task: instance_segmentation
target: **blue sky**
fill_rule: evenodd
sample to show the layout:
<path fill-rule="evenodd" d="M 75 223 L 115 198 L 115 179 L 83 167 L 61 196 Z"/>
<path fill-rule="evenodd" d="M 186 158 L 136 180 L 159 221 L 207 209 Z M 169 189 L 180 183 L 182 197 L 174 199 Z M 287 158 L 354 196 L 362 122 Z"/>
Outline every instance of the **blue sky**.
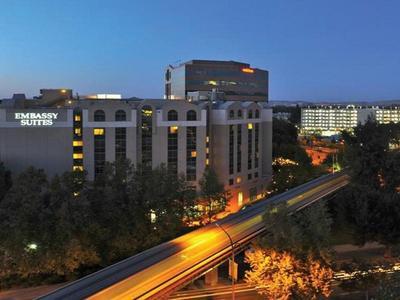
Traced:
<path fill-rule="evenodd" d="M 0 0 L 0 98 L 7 97 L 17 92 L 24 92 L 30 96 L 37 95 L 40 88 L 68 87 L 81 94 L 100 92 L 114 92 L 129 96 L 158 98 L 163 96 L 163 73 L 166 65 L 195 58 L 204 59 L 238 60 L 270 71 L 270 98 L 278 100 L 367 100 L 400 99 L 400 25 L 398 19 L 400 8 L 400 0 L 279 0 L 203 1 L 153 0 L 143 1 L 121 0 Z"/>

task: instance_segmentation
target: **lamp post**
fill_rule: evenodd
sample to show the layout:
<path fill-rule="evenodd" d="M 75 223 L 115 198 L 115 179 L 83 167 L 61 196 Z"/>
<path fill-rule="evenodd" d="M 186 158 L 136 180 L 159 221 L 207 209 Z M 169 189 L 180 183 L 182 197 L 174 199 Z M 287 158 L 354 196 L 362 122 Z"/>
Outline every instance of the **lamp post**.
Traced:
<path fill-rule="evenodd" d="M 231 275 L 232 283 L 232 300 L 236 299 L 235 298 L 235 294 L 234 277 L 234 244 L 232 239 L 228 232 L 220 225 L 216 222 L 215 221 L 215 225 L 219 228 L 226 234 L 229 239 L 231 245 L 232 253 L 231 257 L 232 263 Z"/>

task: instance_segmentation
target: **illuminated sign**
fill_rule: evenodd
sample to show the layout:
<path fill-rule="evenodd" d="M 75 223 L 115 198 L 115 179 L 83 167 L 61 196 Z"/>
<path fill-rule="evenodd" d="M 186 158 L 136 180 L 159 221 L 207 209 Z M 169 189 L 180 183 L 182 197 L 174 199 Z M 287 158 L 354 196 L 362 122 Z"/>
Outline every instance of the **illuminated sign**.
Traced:
<path fill-rule="evenodd" d="M 248 68 L 242 68 L 242 72 L 247 73 L 254 73 L 254 69 Z"/>
<path fill-rule="evenodd" d="M 58 119 L 58 114 L 60 113 L 15 113 L 14 115 L 16 120 L 20 120 L 20 125 L 23 126 L 49 126 L 53 125 L 53 121 Z"/>

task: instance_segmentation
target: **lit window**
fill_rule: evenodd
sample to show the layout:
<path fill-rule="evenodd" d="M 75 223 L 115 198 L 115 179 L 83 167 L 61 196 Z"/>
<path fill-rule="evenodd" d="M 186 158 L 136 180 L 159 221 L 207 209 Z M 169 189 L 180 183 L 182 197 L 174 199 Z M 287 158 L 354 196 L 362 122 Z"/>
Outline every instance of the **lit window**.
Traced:
<path fill-rule="evenodd" d="M 254 73 L 254 70 L 250 68 L 242 68 L 242 72 L 247 73 Z"/>
<path fill-rule="evenodd" d="M 83 171 L 83 169 L 84 171 L 83 166 L 73 166 L 73 171 Z"/>
<path fill-rule="evenodd" d="M 61 93 L 65 94 L 66 93 L 66 89 L 62 89 L 61 92 Z"/>
<path fill-rule="evenodd" d="M 237 185 L 238 184 L 241 183 L 241 177 L 237 177 L 236 180 Z"/>
<path fill-rule="evenodd" d="M 94 135 L 104 135 L 104 128 L 95 128 L 93 131 Z"/>
<path fill-rule="evenodd" d="M 209 152 L 209 148 L 207 146 L 206 151 L 207 155 Z"/>
<path fill-rule="evenodd" d="M 81 128 L 75 128 L 74 131 L 76 135 L 81 135 Z"/>
<path fill-rule="evenodd" d="M 83 141 L 73 141 L 73 146 L 76 147 L 83 146 Z"/>
<path fill-rule="evenodd" d="M 248 123 L 248 129 L 253 129 L 253 124 L 252 123 Z"/>
<path fill-rule="evenodd" d="M 81 121 L 81 116 L 79 115 L 75 115 L 74 120 L 77 121 Z"/>
<path fill-rule="evenodd" d="M 239 207 L 242 206 L 243 202 L 243 194 L 244 193 L 240 192 L 238 194 L 238 205 Z"/>
<path fill-rule="evenodd" d="M 73 159 L 83 159 L 83 153 L 74 153 L 73 155 Z"/>
<path fill-rule="evenodd" d="M 209 165 L 209 159 L 207 157 L 206 161 L 206 165 Z"/>
<path fill-rule="evenodd" d="M 192 151 L 191 153 L 191 157 L 197 157 L 197 152 L 196 151 Z"/>
<path fill-rule="evenodd" d="M 170 129 L 170 133 L 175 134 L 173 133 L 177 133 L 178 129 L 178 126 L 171 126 Z"/>
<path fill-rule="evenodd" d="M 206 142 L 209 142 L 210 138 L 209 140 L 209 136 L 206 137 Z"/>

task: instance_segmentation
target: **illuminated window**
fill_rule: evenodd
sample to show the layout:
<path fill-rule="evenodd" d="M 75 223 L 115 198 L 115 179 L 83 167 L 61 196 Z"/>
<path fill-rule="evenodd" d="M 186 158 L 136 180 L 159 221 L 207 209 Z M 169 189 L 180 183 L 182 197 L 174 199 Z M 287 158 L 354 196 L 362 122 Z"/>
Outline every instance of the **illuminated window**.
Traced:
<path fill-rule="evenodd" d="M 206 161 L 206 165 L 209 165 L 209 159 L 207 157 Z"/>
<path fill-rule="evenodd" d="M 254 73 L 254 70 L 250 68 L 242 68 L 242 72 L 247 73 Z"/>
<path fill-rule="evenodd" d="M 206 150 L 206 154 L 209 154 L 209 148 L 207 146 Z"/>
<path fill-rule="evenodd" d="M 253 129 L 253 124 L 252 123 L 248 123 L 248 129 Z"/>
<path fill-rule="evenodd" d="M 191 157 L 197 157 L 197 152 L 196 151 L 192 151 L 191 153 Z"/>
<path fill-rule="evenodd" d="M 77 114 L 76 116 L 75 114 L 74 120 L 78 122 L 81 121 L 81 116 Z"/>
<path fill-rule="evenodd" d="M 242 206 L 243 202 L 243 194 L 244 193 L 240 192 L 238 194 L 238 205 L 239 207 Z"/>
<path fill-rule="evenodd" d="M 178 126 L 170 126 L 169 128 L 169 132 L 172 134 L 176 134 L 178 130 Z"/>
<path fill-rule="evenodd" d="M 206 139 L 206 143 L 208 143 L 210 139 L 209 140 L 209 136 L 207 136 Z"/>
<path fill-rule="evenodd" d="M 104 132 L 104 128 L 95 128 L 93 131 L 94 135 L 97 136 L 106 134 Z"/>
<path fill-rule="evenodd" d="M 73 171 L 83 171 L 83 169 L 84 171 L 83 166 L 73 166 Z"/>
<path fill-rule="evenodd" d="M 83 159 L 83 153 L 73 153 L 73 159 Z"/>
<path fill-rule="evenodd" d="M 239 184 L 241 183 L 241 177 L 237 177 L 236 179 L 236 183 Z"/>
<path fill-rule="evenodd" d="M 79 147 L 83 146 L 83 141 L 79 140 L 75 140 L 77 141 L 73 141 L 73 146 L 75 147 Z"/>
<path fill-rule="evenodd" d="M 81 135 L 81 128 L 75 128 L 74 131 L 76 135 Z"/>

